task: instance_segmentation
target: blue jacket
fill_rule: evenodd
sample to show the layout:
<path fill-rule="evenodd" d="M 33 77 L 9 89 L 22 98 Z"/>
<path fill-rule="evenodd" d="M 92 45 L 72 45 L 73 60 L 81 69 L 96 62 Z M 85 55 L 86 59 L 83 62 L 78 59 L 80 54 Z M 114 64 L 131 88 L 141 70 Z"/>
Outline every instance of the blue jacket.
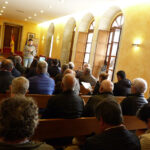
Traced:
<path fill-rule="evenodd" d="M 48 74 L 41 74 L 34 76 L 30 78 L 29 79 L 30 84 L 29 89 L 29 93 L 32 94 L 41 94 L 52 95 L 54 91 L 55 85 L 55 84 L 54 80 L 47 75 Z"/>

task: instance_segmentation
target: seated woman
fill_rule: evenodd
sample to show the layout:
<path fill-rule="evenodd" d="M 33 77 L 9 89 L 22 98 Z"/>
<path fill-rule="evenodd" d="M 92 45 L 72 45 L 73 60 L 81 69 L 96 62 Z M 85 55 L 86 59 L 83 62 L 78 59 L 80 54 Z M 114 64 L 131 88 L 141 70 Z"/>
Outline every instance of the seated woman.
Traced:
<path fill-rule="evenodd" d="M 97 95 L 100 94 L 99 91 L 100 85 L 102 81 L 107 79 L 108 78 L 108 74 L 104 72 L 102 72 L 99 76 L 99 82 L 98 80 L 93 91 L 93 95 Z"/>
<path fill-rule="evenodd" d="M 137 117 L 141 120 L 145 122 L 148 128 L 149 129 L 145 132 L 146 133 L 140 136 L 141 150 L 150 150 L 150 103 L 148 103 L 146 104 L 142 107 L 141 108 L 137 113 Z"/>

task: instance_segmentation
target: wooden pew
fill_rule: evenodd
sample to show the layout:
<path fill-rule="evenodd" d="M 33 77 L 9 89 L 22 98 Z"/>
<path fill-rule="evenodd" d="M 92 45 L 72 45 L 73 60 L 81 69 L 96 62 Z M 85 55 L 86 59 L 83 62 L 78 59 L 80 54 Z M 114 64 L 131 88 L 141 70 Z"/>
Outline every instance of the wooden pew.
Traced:
<path fill-rule="evenodd" d="M 116 101 L 117 99 L 118 104 L 120 104 L 124 98 L 125 98 L 127 97 L 119 96 L 115 96 Z"/>
<path fill-rule="evenodd" d="M 95 117 L 85 117 L 87 118 L 69 119 L 46 119 L 40 120 L 39 124 L 36 130 L 35 131 L 33 138 L 35 140 L 42 140 L 56 138 L 68 137 L 75 136 L 82 136 L 89 135 L 92 133 L 99 133 L 99 124 Z M 143 122 L 136 117 L 134 116 L 124 116 L 124 123 L 128 130 L 132 130 L 145 129 L 147 128 L 144 122 Z"/>
<path fill-rule="evenodd" d="M 2 100 L 7 98 L 11 96 L 8 94 L 0 94 L 0 101 L 2 101 Z"/>
<path fill-rule="evenodd" d="M 35 94 L 29 94 L 25 95 L 28 97 L 32 97 L 36 102 L 39 108 L 46 108 L 48 101 L 52 96 L 55 96 L 53 95 L 49 95 Z"/>

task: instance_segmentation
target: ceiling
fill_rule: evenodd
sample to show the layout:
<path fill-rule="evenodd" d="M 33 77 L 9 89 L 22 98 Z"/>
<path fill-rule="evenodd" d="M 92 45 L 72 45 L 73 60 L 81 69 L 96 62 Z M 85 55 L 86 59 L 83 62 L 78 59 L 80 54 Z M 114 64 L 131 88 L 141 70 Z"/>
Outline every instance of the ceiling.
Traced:
<path fill-rule="evenodd" d="M 131 2 L 124 1 L 126 0 L 0 0 L 0 12 L 3 11 L 2 16 L 6 17 L 7 18 L 30 21 L 31 22 L 39 23 L 50 20 L 55 19 L 59 17 L 65 16 L 70 14 L 75 13 L 89 9 L 94 8 L 103 9 L 104 6 L 108 6 L 110 3 L 113 4 L 119 3 L 123 5 L 126 2 L 126 4 L 134 1 L 134 3 L 138 1 L 149 1 L 147 0 L 127 0 Z M 9 4 L 4 3 L 7 1 L 8 3 Z M 7 8 L 3 8 L 4 5 Z M 40 12 L 42 9 L 43 13 Z"/>
<path fill-rule="evenodd" d="M 39 23 L 50 20 L 55 19 L 59 17 L 65 16 L 70 14 L 79 12 L 90 8 L 96 6 L 100 6 L 104 3 L 114 2 L 117 0 L 2 0 L 0 2 L 0 7 L 1 7 L 0 11 L 3 10 L 2 16 L 9 18 L 21 20 L 24 20 Z M 43 13 L 39 12 L 43 9 Z M 9 3 L 7 4 L 5 4 L 6 1 Z M 7 8 L 2 8 L 4 6 Z"/>

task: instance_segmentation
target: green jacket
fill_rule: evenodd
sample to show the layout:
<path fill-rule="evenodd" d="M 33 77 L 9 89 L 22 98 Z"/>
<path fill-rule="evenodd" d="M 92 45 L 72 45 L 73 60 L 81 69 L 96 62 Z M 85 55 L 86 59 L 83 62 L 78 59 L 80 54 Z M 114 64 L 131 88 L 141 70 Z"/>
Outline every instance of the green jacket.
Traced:
<path fill-rule="evenodd" d="M 53 150 L 55 149 L 51 146 L 45 143 L 39 142 L 26 142 L 28 143 L 20 144 L 12 144 L 0 143 L 0 150 Z"/>

